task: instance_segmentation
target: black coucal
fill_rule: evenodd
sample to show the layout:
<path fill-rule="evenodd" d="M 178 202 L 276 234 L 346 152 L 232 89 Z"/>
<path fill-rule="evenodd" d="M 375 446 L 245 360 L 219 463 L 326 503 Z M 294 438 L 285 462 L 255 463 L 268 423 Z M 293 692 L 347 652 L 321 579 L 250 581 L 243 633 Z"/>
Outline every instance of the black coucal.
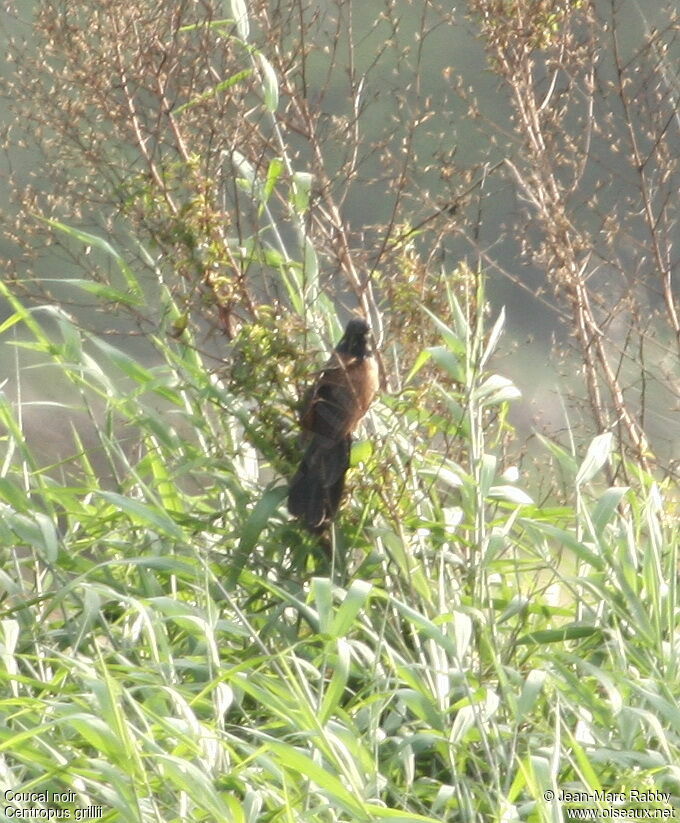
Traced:
<path fill-rule="evenodd" d="M 307 445 L 300 465 L 290 484 L 288 507 L 290 513 L 301 520 L 310 531 L 320 534 L 327 527 L 337 511 L 343 493 L 345 476 L 349 467 L 352 433 L 368 409 L 377 391 L 379 382 L 377 365 L 368 340 L 370 328 L 363 319 L 355 318 L 350 320 L 342 337 L 314 385 L 307 394 L 301 416 L 301 425 Z"/>

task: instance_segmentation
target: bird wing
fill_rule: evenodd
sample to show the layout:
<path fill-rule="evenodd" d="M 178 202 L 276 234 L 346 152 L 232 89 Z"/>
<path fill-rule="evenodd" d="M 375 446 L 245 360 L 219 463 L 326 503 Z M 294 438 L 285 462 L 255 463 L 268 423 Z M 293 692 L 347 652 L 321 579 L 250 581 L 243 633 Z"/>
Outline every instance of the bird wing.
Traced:
<path fill-rule="evenodd" d="M 373 358 L 349 358 L 334 351 L 313 388 L 303 413 L 301 421 L 303 429 L 320 436 L 332 444 L 350 434 L 365 414 L 377 389 L 377 369 Z"/>

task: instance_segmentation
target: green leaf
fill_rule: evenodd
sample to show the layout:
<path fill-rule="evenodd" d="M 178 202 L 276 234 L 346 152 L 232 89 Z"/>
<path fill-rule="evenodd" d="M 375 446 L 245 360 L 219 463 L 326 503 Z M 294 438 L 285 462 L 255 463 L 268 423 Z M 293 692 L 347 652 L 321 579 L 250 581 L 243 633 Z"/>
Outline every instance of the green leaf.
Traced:
<path fill-rule="evenodd" d="M 370 583 L 360 580 L 355 580 L 351 585 L 342 603 L 338 609 L 328 629 L 330 635 L 337 638 L 345 636 L 350 630 L 358 613 L 364 606 L 372 588 Z"/>
<path fill-rule="evenodd" d="M 274 157 L 270 162 L 267 171 L 266 179 L 263 187 L 262 198 L 262 205 L 264 206 L 269 199 L 284 168 L 284 161 L 279 157 Z"/>
<path fill-rule="evenodd" d="M 31 516 L 15 512 L 6 512 L 4 516 L 6 525 L 11 529 L 18 539 L 40 552 L 51 564 L 57 560 L 58 550 L 58 538 L 54 524 L 44 513 L 36 512 Z"/>
<path fill-rule="evenodd" d="M 455 658 L 456 654 L 456 648 L 454 643 L 449 637 L 444 634 L 440 628 L 427 617 L 408 605 L 394 598 L 392 602 L 406 620 L 422 631 L 425 636 L 432 640 L 439 646 L 450 654 Z"/>
<path fill-rule="evenodd" d="M 232 14 L 235 20 L 237 32 L 239 36 L 243 41 L 247 41 L 249 36 L 250 30 L 247 7 L 245 1 L 246 0 L 230 0 L 231 4 Z"/>
<path fill-rule="evenodd" d="M 280 270 L 289 264 L 285 256 L 281 252 L 265 242 L 262 242 L 262 253 L 265 264 L 273 269 Z"/>
<path fill-rule="evenodd" d="M 46 558 L 52 563 L 56 562 L 58 554 L 58 537 L 54 522 L 48 516 L 41 512 L 35 512 L 34 517 L 40 531 L 45 551 Z"/>
<path fill-rule="evenodd" d="M 464 475 L 461 474 L 462 470 L 458 470 L 443 465 L 435 467 L 425 467 L 417 469 L 419 476 L 436 480 L 441 482 L 453 488 L 460 488 L 465 484 Z M 455 465 L 450 461 L 446 461 L 451 465 Z"/>
<path fill-rule="evenodd" d="M 305 778 L 315 784 L 334 801 L 337 805 L 341 807 L 350 818 L 357 821 L 367 820 L 361 800 L 346 788 L 341 780 L 306 754 L 290 745 L 270 740 L 267 747 L 278 759 L 278 767 L 295 774 L 298 778 L 293 785 L 300 785 L 300 778 Z"/>
<path fill-rule="evenodd" d="M 344 638 L 340 637 L 336 641 L 336 653 L 333 657 L 333 673 L 330 682 L 325 691 L 319 715 L 319 722 L 325 725 L 337 711 L 344 694 L 349 677 L 350 667 L 350 646 Z"/>
<path fill-rule="evenodd" d="M 155 379 L 153 374 L 144 367 L 139 364 L 135 359 L 125 352 L 97 337 L 93 335 L 89 338 L 123 373 L 139 384 L 143 385 L 151 383 Z"/>
<path fill-rule="evenodd" d="M 520 519 L 520 523 L 526 523 L 527 526 L 535 529 L 572 550 L 580 560 L 586 562 L 598 571 L 602 571 L 605 567 L 605 563 L 602 557 L 594 552 L 590 547 L 579 540 L 570 532 L 555 526 L 549 523 L 534 519 L 527 521 Z"/>
<path fill-rule="evenodd" d="M 479 479 L 479 489 L 480 493 L 484 498 L 488 495 L 492 483 L 495 478 L 498 460 L 495 455 L 487 454 L 481 455 L 481 467 Z"/>
<path fill-rule="evenodd" d="M 426 349 L 419 353 L 413 366 L 407 376 L 404 382 L 406 386 L 430 359 L 432 355 L 430 350 Z"/>
<path fill-rule="evenodd" d="M 521 392 L 509 379 L 500 375 L 494 374 L 487 378 L 475 391 L 475 399 L 484 407 L 514 400 L 521 398 Z"/>
<path fill-rule="evenodd" d="M 314 246 L 309 238 L 305 236 L 304 245 L 304 258 L 303 271 L 306 287 L 306 292 L 309 297 L 312 304 L 315 302 L 318 292 L 318 279 L 319 271 L 317 254 Z"/>
<path fill-rule="evenodd" d="M 311 187 L 313 178 L 311 174 L 306 172 L 294 172 L 292 177 L 291 194 L 291 202 L 296 212 L 300 216 L 304 215 L 309 206 Z"/>
<path fill-rule="evenodd" d="M 575 484 L 579 486 L 590 481 L 600 470 L 605 464 L 609 458 L 613 443 L 613 433 L 607 432 L 594 438 L 589 445 L 586 455 L 577 473 Z"/>
<path fill-rule="evenodd" d="M 7 477 L 0 477 L 0 500 L 4 500 L 15 510 L 26 513 L 31 507 L 29 499 L 22 489 L 17 486 L 13 480 Z"/>
<path fill-rule="evenodd" d="M 111 504 L 129 516 L 132 521 L 157 530 L 179 540 L 183 539 L 184 533 L 180 527 L 163 511 L 117 493 L 106 491 L 98 491 L 97 493 Z"/>
<path fill-rule="evenodd" d="M 526 492 L 512 485 L 497 485 L 490 488 L 488 494 L 488 498 L 502 500 L 520 505 L 533 505 L 533 500 Z"/>
<path fill-rule="evenodd" d="M 25 321 L 25 312 L 15 312 L 8 317 L 4 322 L 0 324 L 0 334 L 2 334 L 11 328 L 16 324 Z"/>
<path fill-rule="evenodd" d="M 457 333 L 449 327 L 427 308 L 422 306 L 424 312 L 430 317 L 439 333 L 444 341 L 446 348 L 453 353 L 460 357 L 465 355 L 466 348 L 465 343 Z"/>
<path fill-rule="evenodd" d="M 443 371 L 459 383 L 463 384 L 465 381 L 465 372 L 464 365 L 460 358 L 455 354 L 446 346 L 435 346 L 427 349 L 426 351 Z"/>
<path fill-rule="evenodd" d="M 78 713 L 76 714 L 67 714 L 60 719 L 63 726 L 71 727 L 81 735 L 84 740 L 98 752 L 107 756 L 115 763 L 124 763 L 128 758 L 123 741 L 115 735 L 108 724 L 101 718 L 91 714 Z"/>
<path fill-rule="evenodd" d="M 367 820 L 373 821 L 377 819 L 383 819 L 391 821 L 391 823 L 441 823 L 441 818 L 436 819 L 428 816 L 424 816 L 416 813 L 411 813 L 401 810 L 373 804 L 368 804 L 364 807 L 368 815 Z"/>
<path fill-rule="evenodd" d="M 557 460 L 563 471 L 570 477 L 577 471 L 577 462 L 574 456 L 568 452 L 558 444 L 540 434 L 536 434 L 537 439 L 544 445 Z"/>
<path fill-rule="evenodd" d="M 235 20 L 232 18 L 224 18 L 216 20 L 201 20 L 201 22 L 182 26 L 177 30 L 180 32 L 190 32 L 205 28 L 214 28 L 227 27 L 232 28 L 235 24 Z"/>
<path fill-rule="evenodd" d="M 132 296 L 138 299 L 136 305 L 142 304 L 142 293 L 137 279 L 123 258 L 108 241 L 100 237 L 76 228 L 71 227 L 56 220 L 38 216 L 38 219 L 54 228 L 86 245 L 98 249 L 113 258 L 125 279 Z M 128 297 L 128 302 L 132 301 L 132 297 Z"/>
<path fill-rule="evenodd" d="M 519 697 L 517 707 L 517 724 L 521 724 L 533 708 L 535 704 L 547 678 L 547 674 L 544 670 L 533 669 L 528 674 L 526 678 Z"/>
<path fill-rule="evenodd" d="M 572 625 L 557 629 L 541 630 L 524 635 L 516 641 L 516 645 L 523 645 L 534 644 L 538 645 L 562 642 L 590 637 L 595 635 L 600 636 L 604 633 L 599 627 L 578 625 Z"/>
<path fill-rule="evenodd" d="M 244 69 L 230 76 L 229 78 L 217 84 L 199 95 L 195 98 L 177 107 L 173 110 L 173 114 L 178 115 L 188 109 L 200 104 L 246 79 L 253 73 L 253 69 Z"/>
<path fill-rule="evenodd" d="M 373 453 L 373 443 L 369 440 L 366 439 L 352 443 L 350 457 L 350 466 L 354 467 L 369 460 Z"/>
<path fill-rule="evenodd" d="M 482 370 L 494 352 L 498 344 L 498 342 L 502 334 L 505 323 L 505 309 L 502 308 L 489 336 L 487 342 L 484 353 L 482 355 L 479 362 L 479 369 Z"/>
<path fill-rule="evenodd" d="M 51 282 L 73 286 L 102 299 L 103 300 L 127 305 L 138 306 L 143 302 L 138 295 L 121 291 L 107 284 L 81 278 L 45 278 L 41 282 Z"/>
<path fill-rule="evenodd" d="M 167 463 L 159 454 L 153 443 L 149 440 L 147 444 L 147 452 L 145 460 L 152 473 L 155 488 L 165 511 L 179 513 L 185 512 L 184 499 L 178 492 L 177 486 L 173 478 L 168 471 Z"/>
<path fill-rule="evenodd" d="M 239 542 L 230 564 L 230 570 L 226 586 L 231 587 L 235 585 L 241 571 L 244 567 L 251 552 L 255 546 L 260 535 L 270 520 L 273 514 L 278 508 L 287 495 L 288 491 L 287 486 L 277 485 L 266 490 L 251 512 L 242 529 Z"/>
<path fill-rule="evenodd" d="M 625 486 L 619 487 L 612 487 L 606 490 L 600 497 L 592 514 L 592 522 L 596 535 L 602 535 L 605 527 L 610 522 L 618 507 L 622 499 L 629 491 L 629 487 Z"/>
<path fill-rule="evenodd" d="M 328 634 L 333 612 L 333 588 L 332 581 L 328 578 L 314 577 L 311 582 L 311 591 L 316 608 L 318 617 L 319 632 L 323 634 Z"/>
<path fill-rule="evenodd" d="M 263 54 L 258 52 L 256 56 L 261 69 L 264 92 L 264 98 L 265 106 L 271 113 L 277 110 L 279 99 L 279 95 L 278 80 L 274 69 L 271 64 Z"/>
<path fill-rule="evenodd" d="M 238 150 L 234 149 L 231 154 L 232 162 L 237 172 L 245 182 L 246 187 L 245 191 L 252 191 L 257 185 L 257 176 L 255 168 L 249 160 Z"/>
<path fill-rule="evenodd" d="M 226 823 L 234 823 L 238 820 L 244 820 L 241 812 L 237 817 L 232 814 L 233 809 L 225 805 L 205 771 L 189 761 L 186 757 L 171 756 L 163 753 L 155 752 L 155 758 L 168 785 L 174 785 L 191 798 L 198 808 L 207 811 L 211 816 L 213 820 L 226 821 Z"/>

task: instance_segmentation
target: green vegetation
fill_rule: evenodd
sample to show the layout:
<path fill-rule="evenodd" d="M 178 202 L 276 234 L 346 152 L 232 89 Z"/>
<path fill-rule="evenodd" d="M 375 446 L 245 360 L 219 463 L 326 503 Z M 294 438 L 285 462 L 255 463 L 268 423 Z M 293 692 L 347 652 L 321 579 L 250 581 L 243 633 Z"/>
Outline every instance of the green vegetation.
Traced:
<path fill-rule="evenodd" d="M 496 124 L 451 65 L 437 68 L 438 97 L 430 94 L 422 64 L 435 37 L 472 38 L 443 6 L 387 2 L 379 18 L 343 0 L 328 3 L 328 18 L 296 0 L 288 17 L 280 4 L 241 1 L 159 4 L 152 0 L 38 0 L 28 46 L 18 36 L 9 49 L 14 67 L 2 84 L 5 96 L 30 103 L 9 129 L 42 150 L 51 179 L 34 186 L 15 178 L 16 213 L 1 215 L 7 242 L 18 248 L 1 283 L 0 362 L 15 364 L 0 389 L 0 817 L 101 820 L 125 823 L 357 823 L 381 820 L 459 823 L 558 823 L 579 808 L 668 818 L 680 805 L 680 622 L 677 466 L 648 437 L 648 397 L 677 402 L 678 315 L 671 276 L 676 113 L 667 50 L 674 42 L 671 25 L 651 31 L 632 58 L 620 52 L 613 8 L 611 52 L 603 52 L 600 10 L 584 2 L 469 0 L 465 26 L 475 26 L 490 74 L 508 92 Z M 299 459 L 299 399 L 352 307 L 372 322 L 386 383 L 353 448 L 347 495 L 327 543 L 304 532 L 285 512 L 286 483 Z M 521 392 L 503 373 L 504 311 L 493 310 L 486 291 L 493 274 L 511 274 L 507 249 L 544 275 L 532 304 L 555 311 L 575 348 L 562 348 L 573 424 L 562 439 L 540 436 L 530 458 L 516 445 L 509 415 Z M 479 156 L 463 163 L 439 108 L 458 125 L 486 129 Z M 375 187 L 383 213 L 364 227 L 345 202 Z M 512 188 L 511 206 L 494 225 L 495 175 Z M 335 95 L 347 104 L 341 114 L 323 107 Z M 628 163 L 611 186 L 614 155 Z M 49 276 L 36 261 L 50 243 Z M 52 441 L 61 424 L 69 426 L 68 443 Z M 366 128 L 365 105 L 380 113 Z"/>
<path fill-rule="evenodd" d="M 120 349 L 79 329 L 62 310 L 49 309 L 60 331 L 48 334 L 41 320 L 46 310 L 28 311 L 2 286 L 13 312 L 2 326 L 3 342 L 39 352 L 41 369 L 58 371 L 89 416 L 95 441 L 85 446 L 74 429 L 73 458 L 45 466 L 21 429 L 22 410 L 3 399 L 2 521 L 2 637 L 0 721 L 5 787 L 18 791 L 75 792 L 75 804 L 55 804 L 65 809 L 100 803 L 106 821 L 555 820 L 557 804 L 544 800 L 546 790 L 615 791 L 651 789 L 680 794 L 680 716 L 678 712 L 678 528 L 665 504 L 665 489 L 634 467 L 635 488 L 605 486 L 602 469 L 618 460 L 607 434 L 595 439 L 584 456 L 548 444 L 567 490 L 562 505 L 536 505 L 502 464 L 498 445 L 515 387 L 488 369 L 503 317 L 484 333 L 483 294 L 466 306 L 451 293 L 448 318 L 423 315 L 440 340 L 418 358 L 398 395 L 377 404 L 368 424 L 374 446 L 351 478 L 352 492 L 336 527 L 332 563 L 289 521 L 282 505 L 286 487 L 248 440 L 245 403 L 183 341 L 154 339 L 160 364 L 147 368 Z M 428 367 L 427 389 L 441 399 L 442 414 L 425 416 L 413 398 Z M 448 458 L 439 446 L 455 433 L 464 441 L 461 462 Z M 32 339 L 17 343 L 8 338 L 14 325 L 23 325 Z"/>

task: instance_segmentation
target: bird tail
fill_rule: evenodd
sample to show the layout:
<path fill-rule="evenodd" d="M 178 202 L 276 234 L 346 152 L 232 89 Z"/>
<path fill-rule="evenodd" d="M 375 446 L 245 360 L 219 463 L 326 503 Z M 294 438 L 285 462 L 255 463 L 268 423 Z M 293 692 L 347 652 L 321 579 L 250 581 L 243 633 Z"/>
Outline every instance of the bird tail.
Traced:
<path fill-rule="evenodd" d="M 288 500 L 288 509 L 292 515 L 301 519 L 309 530 L 315 533 L 321 533 L 337 511 L 344 488 L 345 475 L 349 467 L 351 443 L 351 436 L 348 435 L 340 440 L 329 443 L 328 439 L 318 435 L 313 435 L 297 471 L 290 484 Z"/>

